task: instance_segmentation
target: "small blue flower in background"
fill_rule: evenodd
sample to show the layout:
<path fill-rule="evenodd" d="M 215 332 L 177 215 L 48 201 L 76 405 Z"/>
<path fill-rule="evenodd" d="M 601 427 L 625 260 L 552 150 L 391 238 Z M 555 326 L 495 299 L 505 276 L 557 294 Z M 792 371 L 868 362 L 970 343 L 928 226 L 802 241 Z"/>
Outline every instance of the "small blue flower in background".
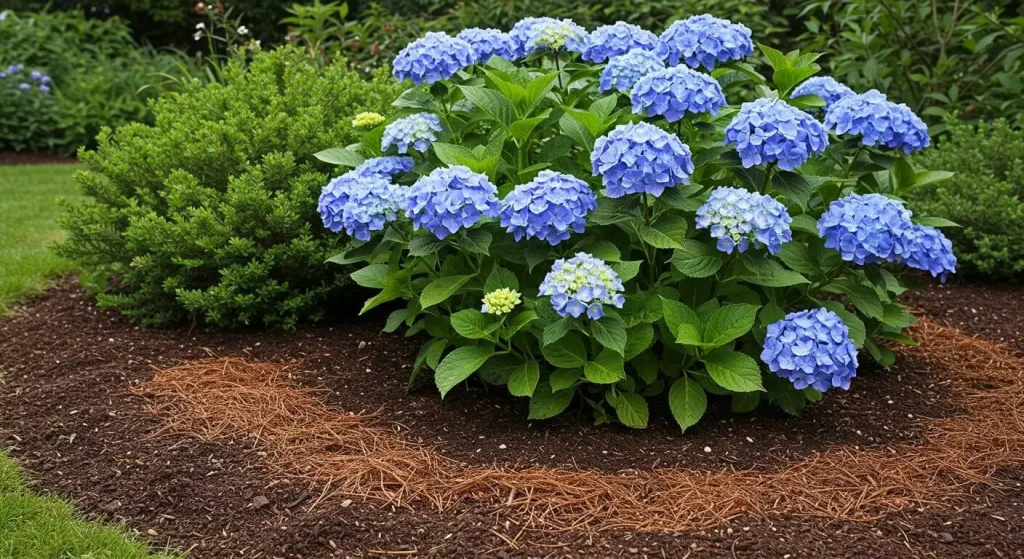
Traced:
<path fill-rule="evenodd" d="M 23 68 L 23 65 L 17 64 L 15 65 L 10 65 L 8 66 L 6 71 L 8 75 L 16 74 L 20 72 Z"/>
<path fill-rule="evenodd" d="M 679 184 L 687 184 L 694 169 L 689 148 L 676 136 L 647 123 L 641 123 L 619 125 L 608 134 L 597 139 L 591 155 L 591 160 L 594 176 L 601 176 L 608 197 L 615 198 L 634 193 L 649 193 L 656 197 L 661 195 L 665 188 L 673 187 Z"/>
<path fill-rule="evenodd" d="M 788 313 L 785 318 L 768 326 L 763 350 L 760 357 L 770 370 L 781 378 L 787 379 L 799 390 L 810 387 L 822 392 L 835 388 L 848 389 L 852 378 L 856 376 L 858 361 L 856 348 L 850 338 L 848 328 L 838 315 L 824 308 Z"/>
<path fill-rule="evenodd" d="M 783 205 L 772 197 L 734 187 L 720 187 L 713 191 L 707 201 L 696 211 L 696 227 L 702 229 L 709 229 L 711 236 L 717 240 L 717 249 L 730 254 L 734 249 L 744 253 L 752 242 L 757 249 L 765 245 L 770 254 L 778 254 L 781 250 L 781 245 L 793 239 L 790 227 L 792 219 Z"/>
<path fill-rule="evenodd" d="M 557 21 L 553 18 L 547 17 L 528 17 L 517 22 L 509 33 L 515 47 L 515 59 L 523 58 L 533 51 L 528 49 L 528 45 L 542 26 Z"/>
<path fill-rule="evenodd" d="M 425 36 L 412 42 L 399 52 L 393 63 L 392 73 L 400 81 L 408 79 L 416 85 L 425 83 L 431 84 L 440 80 L 449 78 L 457 72 L 473 64 L 476 58 L 473 48 L 469 43 L 440 32 L 428 32 Z"/>
<path fill-rule="evenodd" d="M 38 81 L 42 79 L 43 75 L 41 72 L 37 71 L 32 71 L 30 74 L 31 79 Z"/>
<path fill-rule="evenodd" d="M 333 179 L 322 191 L 319 200 L 318 209 L 325 227 L 334 232 L 344 230 L 348 235 L 363 241 L 369 241 L 372 231 L 381 231 L 387 223 L 395 220 L 404 202 L 405 187 L 395 185 L 380 175 L 363 175 L 351 171 Z"/>
<path fill-rule="evenodd" d="M 625 54 L 611 58 L 599 77 L 599 89 L 602 93 L 612 89 L 628 93 L 641 78 L 651 73 L 665 68 L 664 61 L 651 51 L 635 49 Z"/>
<path fill-rule="evenodd" d="M 662 115 L 670 122 L 679 121 L 687 112 L 697 114 L 708 112 L 716 116 L 721 107 L 726 105 L 726 100 L 719 84 L 715 79 L 684 66 L 675 66 L 650 73 L 638 80 L 630 94 L 633 114 L 645 114 L 649 117 Z"/>
<path fill-rule="evenodd" d="M 852 194 L 830 203 L 827 211 L 820 217 L 817 225 L 819 234 L 825 241 L 825 247 L 837 250 L 843 259 L 861 265 L 883 262 L 897 262 L 905 253 L 903 236 L 913 225 L 911 221 L 912 214 L 899 202 L 878 194 Z"/>
<path fill-rule="evenodd" d="M 473 49 L 475 63 L 486 63 L 493 55 L 509 60 L 515 60 L 516 45 L 508 34 L 495 29 L 468 28 L 459 33 L 456 38 L 466 41 Z"/>
<path fill-rule="evenodd" d="M 778 163 L 779 168 L 790 171 L 799 166 L 814 154 L 821 153 L 828 146 L 828 136 L 824 127 L 810 115 L 793 107 L 782 101 L 763 98 L 742 104 L 740 110 L 725 130 L 725 145 L 734 145 L 741 158 L 744 168 L 769 163 Z"/>
<path fill-rule="evenodd" d="M 0 79 L 6 79 L 8 76 L 7 72 L 3 71 L 0 71 Z"/>
<path fill-rule="evenodd" d="M 44 93 L 49 93 L 51 92 L 51 88 L 44 84 L 38 87 L 39 91 L 40 91 Z"/>
<path fill-rule="evenodd" d="M 516 242 L 523 238 L 539 238 L 554 246 L 570 237 L 571 232 L 582 233 L 585 229 L 585 216 L 597 208 L 596 196 L 587 183 L 571 175 L 545 170 L 540 172 L 534 180 L 518 186 L 502 200 L 500 212 L 500 225 L 513 234 Z"/>
<path fill-rule="evenodd" d="M 405 154 L 409 152 L 410 146 L 414 151 L 425 152 L 429 149 L 431 143 L 437 139 L 436 133 L 442 131 L 439 117 L 432 113 L 417 113 L 394 121 L 386 127 L 382 137 L 381 149 L 386 152 L 390 146 L 396 146 L 399 154 Z"/>
<path fill-rule="evenodd" d="M 692 68 L 703 67 L 709 71 L 713 70 L 717 63 L 741 59 L 754 53 L 751 30 L 745 26 L 709 15 L 703 14 L 674 22 L 660 37 L 661 45 L 659 52 L 667 59 L 670 66 L 676 65 L 683 61 Z"/>
<path fill-rule="evenodd" d="M 390 178 L 397 174 L 411 171 L 414 165 L 414 161 L 411 157 L 397 156 L 386 156 L 368 159 L 353 169 L 353 172 L 360 175 L 375 175 Z"/>
<path fill-rule="evenodd" d="M 794 98 L 807 95 L 815 95 L 824 100 L 825 104 L 823 110 L 827 111 L 830 107 L 838 101 L 849 96 L 856 95 L 853 90 L 831 77 L 823 76 L 810 78 L 798 85 L 791 93 Z"/>
<path fill-rule="evenodd" d="M 27 91 L 31 89 L 31 85 L 25 82 L 23 82 L 18 85 L 19 89 L 23 91 Z"/>
<path fill-rule="evenodd" d="M 607 25 L 599 27 L 591 33 L 588 43 L 582 54 L 583 60 L 600 63 L 617 56 L 623 55 L 635 49 L 645 50 L 653 53 L 659 45 L 659 39 L 655 34 L 635 25 L 620 21 L 612 25 Z"/>
<path fill-rule="evenodd" d="M 541 49 L 555 52 L 566 51 L 581 53 L 587 46 L 589 39 L 585 29 L 569 19 L 560 19 L 541 23 L 535 27 L 533 35 L 526 44 L 526 52 L 531 53 Z"/>
<path fill-rule="evenodd" d="M 463 166 L 436 168 L 429 174 L 420 178 L 409 188 L 405 201 L 405 213 L 412 221 L 415 230 L 422 228 L 432 233 L 439 239 L 443 239 L 461 229 L 470 227 L 485 217 L 495 217 L 498 213 L 497 189 L 485 175 L 474 172 Z"/>
<path fill-rule="evenodd" d="M 619 275 L 603 261 L 587 253 L 579 252 L 570 260 L 560 259 L 555 262 L 543 281 L 538 292 L 540 296 L 549 296 L 553 307 L 559 315 L 577 318 L 586 313 L 589 318 L 596 320 L 605 316 L 603 305 L 607 304 L 619 308 L 623 307 L 625 300 L 622 294 L 624 288 Z"/>
<path fill-rule="evenodd" d="M 953 252 L 952 244 L 941 231 L 931 226 L 914 225 L 903 233 L 904 257 L 908 266 L 913 268 L 930 272 L 933 277 L 939 277 L 944 283 L 949 273 L 955 273 L 957 259 Z"/>
<path fill-rule="evenodd" d="M 891 149 L 901 150 L 908 155 L 929 146 L 930 140 L 926 124 L 906 105 L 893 103 L 877 90 L 871 90 L 863 94 L 848 96 L 834 103 L 826 113 L 824 121 L 826 126 L 839 134 L 861 135 L 861 144 L 871 147 L 885 146 Z"/>

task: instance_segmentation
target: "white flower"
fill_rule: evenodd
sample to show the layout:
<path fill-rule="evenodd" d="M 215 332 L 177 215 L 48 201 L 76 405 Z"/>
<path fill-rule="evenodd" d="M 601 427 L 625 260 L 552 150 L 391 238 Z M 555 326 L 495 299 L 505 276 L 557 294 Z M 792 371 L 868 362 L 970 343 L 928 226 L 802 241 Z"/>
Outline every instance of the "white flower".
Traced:
<path fill-rule="evenodd" d="M 246 26 L 242 25 L 243 26 L 239 26 L 237 31 L 239 35 L 246 35 L 250 32 Z"/>
<path fill-rule="evenodd" d="M 203 35 L 202 31 L 197 31 L 194 35 L 194 40 L 197 41 L 202 40 L 200 39 L 204 36 Z"/>
<path fill-rule="evenodd" d="M 201 22 L 195 25 L 195 28 L 198 30 L 205 29 L 205 23 Z"/>

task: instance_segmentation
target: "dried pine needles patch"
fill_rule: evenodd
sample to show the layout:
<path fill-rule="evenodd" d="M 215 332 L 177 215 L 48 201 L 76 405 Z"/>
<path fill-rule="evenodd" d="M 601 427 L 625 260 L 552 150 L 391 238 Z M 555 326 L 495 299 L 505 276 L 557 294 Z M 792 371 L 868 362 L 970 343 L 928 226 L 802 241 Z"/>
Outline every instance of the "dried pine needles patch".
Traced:
<path fill-rule="evenodd" d="M 920 354 L 933 372 L 949 379 L 966 412 L 959 416 L 926 422 L 924 442 L 885 450 L 832 449 L 773 472 L 741 471 L 704 471 L 666 468 L 617 474 L 536 467 L 521 470 L 467 465 L 437 454 L 428 447 L 409 442 L 368 416 L 346 415 L 320 401 L 316 390 L 301 388 L 289 381 L 284 366 L 228 358 L 197 361 L 160 372 L 138 391 L 156 398 L 154 408 L 170 420 L 166 429 L 212 439 L 228 436 L 252 438 L 282 474 L 303 478 L 323 486 L 327 495 L 356 496 L 402 506 L 428 503 L 441 511 L 469 501 L 487 504 L 499 514 L 514 516 L 533 528 L 549 530 L 688 530 L 709 528 L 736 516 L 796 515 L 841 520 L 871 520 L 893 510 L 936 504 L 965 492 L 969 484 L 990 482 L 997 469 L 1024 464 L 1024 361 L 998 346 L 923 319 L 914 331 L 922 346 L 907 351 Z"/>

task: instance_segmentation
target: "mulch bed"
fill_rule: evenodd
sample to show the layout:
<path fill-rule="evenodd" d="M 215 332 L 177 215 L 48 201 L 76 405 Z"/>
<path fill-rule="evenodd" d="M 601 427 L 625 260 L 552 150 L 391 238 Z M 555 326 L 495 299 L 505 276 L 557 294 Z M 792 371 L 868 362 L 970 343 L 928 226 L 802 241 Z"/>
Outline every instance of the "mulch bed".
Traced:
<path fill-rule="evenodd" d="M 9 165 L 32 165 L 55 164 L 73 164 L 78 163 L 77 157 L 48 153 L 30 152 L 0 151 L 0 166 Z"/>
<path fill-rule="evenodd" d="M 929 373 L 927 363 L 906 358 L 889 373 L 864 368 L 850 393 L 832 395 L 799 420 L 768 412 L 738 417 L 716 408 L 700 427 L 681 435 L 663 418 L 644 431 L 589 426 L 583 413 L 571 413 L 550 423 L 527 424 L 522 402 L 478 386 L 455 391 L 442 403 L 425 383 L 406 396 L 404 386 L 419 340 L 378 335 L 381 320 L 307 327 L 295 333 L 136 329 L 114 313 L 99 310 L 72 282 L 65 282 L 0 324 L 0 370 L 6 375 L 0 393 L 0 444 L 14 446 L 14 454 L 39 481 L 39 488 L 75 499 L 83 509 L 104 519 L 124 520 L 153 542 L 192 550 L 190 557 L 371 557 L 375 556 L 504 557 L 785 557 L 1024 557 L 1024 472 L 1001 471 L 999 484 L 979 485 L 951 507 L 932 506 L 890 514 L 871 522 L 837 522 L 781 517 L 738 517 L 713 530 L 674 533 L 582 532 L 551 533 L 526 530 L 513 518 L 496 518 L 487 506 L 470 504 L 440 513 L 427 507 L 399 508 L 372 501 L 321 499 L 324 488 L 268 468 L 266 452 L 242 437 L 205 442 L 183 435 L 150 436 L 165 426 L 164 419 L 145 410 L 153 402 L 128 391 L 153 378 L 155 371 L 213 356 L 287 364 L 296 385 L 328 389 L 327 405 L 355 413 L 377 413 L 378 421 L 398 424 L 404 439 L 425 443 L 442 455 L 470 465 L 593 469 L 608 473 L 668 466 L 709 471 L 740 470 L 774 471 L 793 461 L 842 447 L 880 451 L 922 440 L 921 418 L 948 418 L 963 411 L 955 393 Z M 959 287 L 913 301 L 932 317 L 965 330 L 1024 346 L 1011 332 L 1024 332 L 1024 317 L 1000 314 L 994 324 L 984 321 L 990 308 L 1014 308 L 1022 292 Z"/>

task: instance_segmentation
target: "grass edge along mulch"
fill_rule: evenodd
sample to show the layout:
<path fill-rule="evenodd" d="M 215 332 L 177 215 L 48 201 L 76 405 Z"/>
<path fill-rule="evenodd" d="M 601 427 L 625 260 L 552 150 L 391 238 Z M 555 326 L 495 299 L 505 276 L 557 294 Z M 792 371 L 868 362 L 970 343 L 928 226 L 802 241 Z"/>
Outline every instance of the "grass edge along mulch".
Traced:
<path fill-rule="evenodd" d="M 959 396 L 966 413 L 952 418 L 924 420 L 924 443 L 863 451 L 846 447 L 833 448 L 772 472 L 726 470 L 710 471 L 665 468 L 614 474 L 540 467 L 523 469 L 471 466 L 439 455 L 428 447 L 407 441 L 393 431 L 375 424 L 374 416 L 345 414 L 320 402 L 316 390 L 297 387 L 289 380 L 287 366 L 229 358 L 200 360 L 157 372 L 154 379 L 135 390 L 154 399 L 151 410 L 167 417 L 166 427 L 154 435 L 170 432 L 190 434 L 207 440 L 228 436 L 247 437 L 268 453 L 268 462 L 283 475 L 301 478 L 323 487 L 322 499 L 337 495 L 360 497 L 400 506 L 428 503 L 441 511 L 467 502 L 484 503 L 503 515 L 513 515 L 531 528 L 556 531 L 585 530 L 679 531 L 708 529 L 737 516 L 765 517 L 779 515 L 868 522 L 895 510 L 941 504 L 965 493 L 971 484 L 992 482 L 998 469 L 1024 464 L 1024 361 L 1001 347 L 924 318 L 913 330 L 922 345 L 900 351 L 917 353 Z"/>

